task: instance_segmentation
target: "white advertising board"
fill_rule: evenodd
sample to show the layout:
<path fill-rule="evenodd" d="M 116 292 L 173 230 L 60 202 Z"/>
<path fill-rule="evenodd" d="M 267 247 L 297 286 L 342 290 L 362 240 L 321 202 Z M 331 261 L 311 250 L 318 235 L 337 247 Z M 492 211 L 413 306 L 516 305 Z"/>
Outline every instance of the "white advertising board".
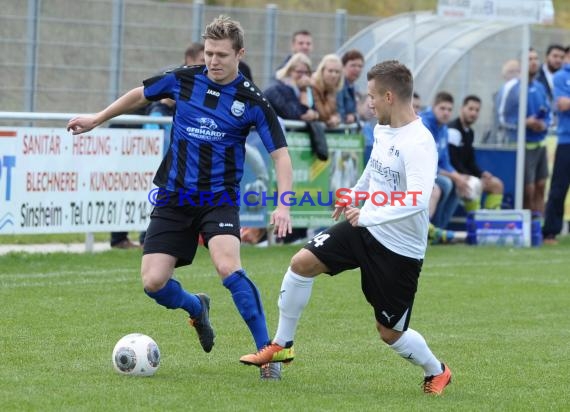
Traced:
<path fill-rule="evenodd" d="M 43 128 L 1 127 L 0 132 L 0 234 L 62 233 L 143 230 L 147 227 L 152 206 L 148 200 L 149 192 L 153 189 L 152 179 L 162 159 L 163 147 L 163 130 L 98 128 L 88 133 L 74 136 L 63 128 Z"/>
<path fill-rule="evenodd" d="M 438 0 L 437 12 L 439 16 L 455 18 L 478 19 L 497 19 L 511 21 L 517 21 L 529 23 L 534 23 L 551 24 L 554 20 L 554 8 L 551 0 Z"/>

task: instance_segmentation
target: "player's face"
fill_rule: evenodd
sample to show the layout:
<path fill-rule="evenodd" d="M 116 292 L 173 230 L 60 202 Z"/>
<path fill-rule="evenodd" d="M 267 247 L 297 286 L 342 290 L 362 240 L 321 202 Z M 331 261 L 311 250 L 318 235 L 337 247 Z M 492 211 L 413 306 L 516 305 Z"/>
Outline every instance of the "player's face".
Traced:
<path fill-rule="evenodd" d="M 391 115 L 390 106 L 387 101 L 387 92 L 380 92 L 375 80 L 368 80 L 367 93 L 368 91 L 368 105 L 369 109 L 373 112 L 379 124 L 384 125 L 390 124 Z"/>
<path fill-rule="evenodd" d="M 480 105 L 477 101 L 470 100 L 467 104 L 462 107 L 462 118 L 465 124 L 469 126 L 476 122 L 478 118 L 480 110 Z"/>
<path fill-rule="evenodd" d="M 342 73 L 342 65 L 338 62 L 330 61 L 324 64 L 323 71 L 323 81 L 326 86 L 330 88 L 336 88 L 339 83 Z"/>
<path fill-rule="evenodd" d="M 354 60 L 349 60 L 344 67 L 344 74 L 347 80 L 352 83 L 358 79 L 362 71 L 363 67 L 363 61 L 360 59 L 356 59 Z"/>
<path fill-rule="evenodd" d="M 312 52 L 313 46 L 312 41 L 312 37 L 308 35 L 303 34 L 299 34 L 295 36 L 295 37 L 292 43 L 292 50 L 293 54 L 300 52 L 308 55 Z"/>
<path fill-rule="evenodd" d="M 433 112 L 439 124 L 446 124 L 450 121 L 452 113 L 453 107 L 452 103 L 443 101 L 439 103 L 433 107 Z"/>
<path fill-rule="evenodd" d="M 227 84 L 232 82 L 238 76 L 238 66 L 240 58 L 243 56 L 245 50 L 241 49 L 238 53 L 233 49 L 231 40 L 229 39 L 218 40 L 206 39 L 204 44 L 205 48 L 204 53 L 205 61 L 208 71 L 208 78 L 217 83 L 222 84 Z"/>
<path fill-rule="evenodd" d="M 546 62 L 549 69 L 552 72 L 556 71 L 560 69 L 563 63 L 565 55 L 564 51 L 557 49 L 552 49 L 548 55 L 547 54 Z"/>

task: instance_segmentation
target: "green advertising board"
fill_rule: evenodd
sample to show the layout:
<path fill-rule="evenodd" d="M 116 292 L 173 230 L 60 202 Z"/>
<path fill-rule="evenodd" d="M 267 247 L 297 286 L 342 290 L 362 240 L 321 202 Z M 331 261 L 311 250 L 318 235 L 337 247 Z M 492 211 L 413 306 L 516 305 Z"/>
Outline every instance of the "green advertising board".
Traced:
<path fill-rule="evenodd" d="M 327 133 L 326 137 L 329 148 L 329 159 L 325 161 L 318 160 L 311 151 L 309 137 L 306 132 L 287 132 L 288 147 L 293 166 L 293 187 L 294 195 L 291 200 L 291 214 L 294 227 L 317 228 L 332 225 L 331 215 L 336 197 L 335 193 L 338 189 L 350 188 L 356 183 L 364 168 L 363 161 L 364 139 L 362 135 L 357 133 Z M 272 178 L 275 183 L 274 170 Z"/>

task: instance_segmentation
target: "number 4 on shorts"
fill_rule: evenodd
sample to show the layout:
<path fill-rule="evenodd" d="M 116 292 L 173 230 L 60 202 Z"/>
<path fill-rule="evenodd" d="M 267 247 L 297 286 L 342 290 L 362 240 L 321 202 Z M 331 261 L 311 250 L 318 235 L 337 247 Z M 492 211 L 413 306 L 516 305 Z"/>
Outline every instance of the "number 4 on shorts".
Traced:
<path fill-rule="evenodd" d="M 330 237 L 330 234 L 321 232 L 314 237 L 313 238 L 309 243 L 313 243 L 315 247 L 319 247 L 323 245 L 326 240 Z"/>

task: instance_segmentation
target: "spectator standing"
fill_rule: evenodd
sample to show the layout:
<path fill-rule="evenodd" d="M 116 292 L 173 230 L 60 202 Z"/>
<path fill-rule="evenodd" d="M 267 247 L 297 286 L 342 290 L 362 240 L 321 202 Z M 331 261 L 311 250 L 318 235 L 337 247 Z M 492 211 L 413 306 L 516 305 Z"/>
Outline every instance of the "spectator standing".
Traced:
<path fill-rule="evenodd" d="M 515 59 L 510 59 L 505 61 L 502 67 L 501 74 L 505 83 L 511 80 L 520 76 L 520 62 Z"/>
<path fill-rule="evenodd" d="M 294 32 L 291 38 L 290 53 L 284 60 L 278 68 L 278 70 L 283 67 L 292 56 L 297 53 L 303 53 L 309 57 L 310 57 L 313 50 L 313 41 L 311 32 L 305 29 L 303 29 Z"/>
<path fill-rule="evenodd" d="M 549 100 L 552 104 L 553 94 L 553 75 L 562 67 L 565 55 L 565 48 L 559 44 L 552 44 L 548 46 L 545 58 L 545 62 L 541 65 L 536 76 L 536 80 L 543 85 L 548 95 Z"/>
<path fill-rule="evenodd" d="M 498 115 L 499 112 L 498 107 L 499 101 L 498 97 L 504 85 L 511 80 L 520 76 L 520 64 L 519 60 L 513 59 L 509 59 L 504 62 L 502 67 L 501 74 L 504 82 L 499 89 L 494 93 L 492 98 L 493 102 L 493 124 L 490 132 L 495 141 L 500 144 L 509 143 L 506 132 L 500 123 Z"/>
<path fill-rule="evenodd" d="M 539 69 L 539 62 L 537 52 L 530 48 L 529 53 L 528 93 L 525 126 L 525 139 L 524 194 L 523 207 L 541 215 L 544 211 L 544 197 L 546 181 L 548 174 L 547 155 L 544 141 L 550 121 L 550 106 L 547 92 L 543 85 L 534 79 Z M 513 78 L 504 85 L 497 96 L 498 118 L 501 126 L 505 132 L 509 141 L 516 142 L 517 137 L 520 88 L 520 78 Z"/>
<path fill-rule="evenodd" d="M 566 197 L 570 183 L 570 46 L 565 49 L 565 58 L 563 68 L 554 74 L 553 85 L 553 99 L 558 115 L 557 133 L 558 139 L 547 204 L 546 203 L 545 219 L 543 228 L 544 244 L 557 244 L 556 236 L 561 232 L 563 223 L 564 213 L 564 206 Z"/>

